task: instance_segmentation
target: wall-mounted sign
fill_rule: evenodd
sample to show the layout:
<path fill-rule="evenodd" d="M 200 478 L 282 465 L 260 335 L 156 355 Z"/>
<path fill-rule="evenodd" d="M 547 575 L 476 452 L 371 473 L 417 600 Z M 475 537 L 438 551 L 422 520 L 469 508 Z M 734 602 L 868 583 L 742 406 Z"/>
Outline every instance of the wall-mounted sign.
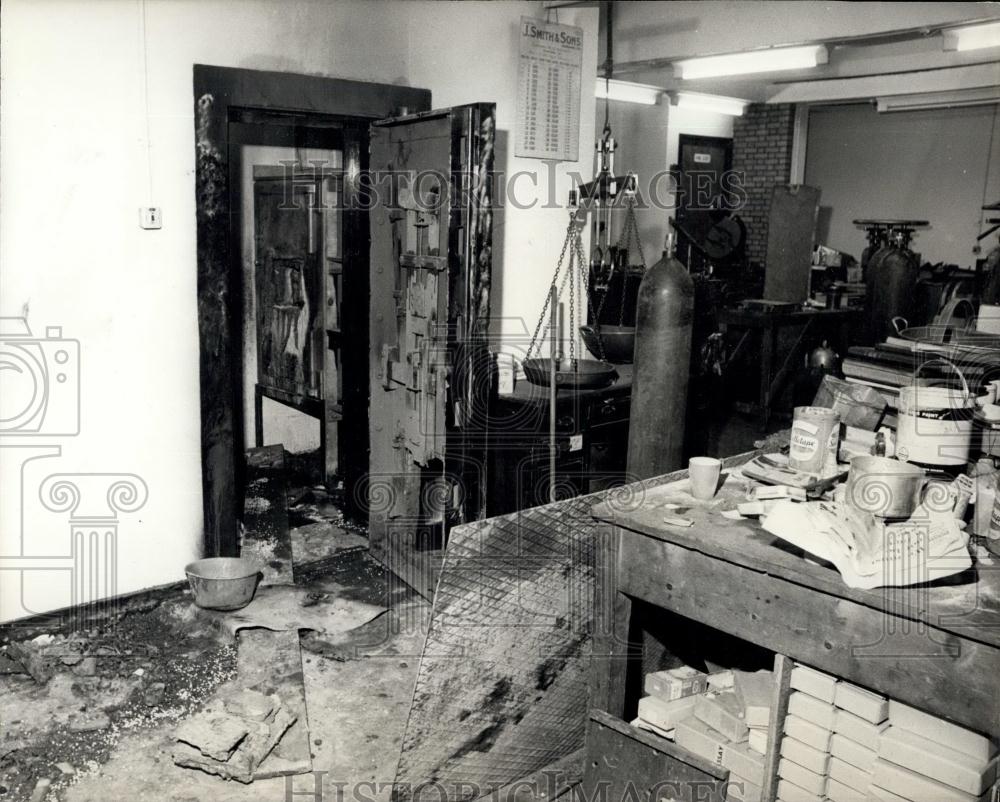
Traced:
<path fill-rule="evenodd" d="M 705 153 L 694 153 L 693 159 L 695 163 L 711 163 L 711 154 Z"/>
<path fill-rule="evenodd" d="M 515 156 L 575 162 L 578 158 L 582 68 L 583 29 L 578 27 L 546 22 L 523 16 L 520 20 L 517 117 Z"/>

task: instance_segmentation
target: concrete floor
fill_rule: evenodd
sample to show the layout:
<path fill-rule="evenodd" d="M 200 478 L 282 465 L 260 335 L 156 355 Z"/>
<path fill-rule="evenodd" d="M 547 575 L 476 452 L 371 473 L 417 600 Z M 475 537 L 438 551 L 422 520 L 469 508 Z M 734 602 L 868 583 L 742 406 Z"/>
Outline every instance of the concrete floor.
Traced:
<path fill-rule="evenodd" d="M 71 656 L 58 661 L 54 676 L 43 686 L 25 674 L 0 674 L 0 800 L 99 802 L 146 800 L 150 802 L 336 800 L 347 794 L 351 799 L 388 800 L 429 617 L 429 604 L 398 583 L 367 555 L 366 540 L 357 532 L 344 527 L 322 493 L 310 493 L 290 511 L 296 560 L 296 584 L 328 600 L 355 601 L 389 608 L 385 614 L 343 636 L 333 638 L 302 631 L 300 639 L 314 773 L 291 778 L 262 779 L 246 786 L 174 765 L 170 756 L 176 726 L 221 690 L 236 683 L 236 641 L 213 615 L 198 610 L 185 588 L 158 593 L 111 625 L 57 640 L 49 646 Z M 6 639 L 36 638 L 40 630 L 14 630 Z M 74 662 L 77 650 L 98 657 L 93 663 Z"/>
<path fill-rule="evenodd" d="M 186 588 L 160 592 L 135 606 L 112 625 L 58 641 L 70 656 L 77 650 L 98 656 L 93 667 L 68 659 L 44 686 L 23 674 L 6 674 L 0 651 L 0 799 L 36 802 L 175 802 L 312 801 L 388 801 L 430 613 L 430 604 L 404 587 L 368 556 L 364 531 L 343 520 L 338 492 L 328 493 L 313 484 L 312 458 L 290 459 L 289 514 L 297 585 L 331 600 L 353 600 L 386 607 L 388 612 L 344 637 L 330 638 L 303 630 L 300 639 L 314 774 L 273 779 L 243 785 L 173 765 L 170 755 L 176 726 L 236 678 L 236 648 L 234 636 L 196 608 Z M 749 450 L 761 435 L 756 423 L 737 414 L 711 425 L 707 446 L 711 453 L 728 454 Z M 34 637 L 44 630 L 9 630 L 0 643 Z"/>

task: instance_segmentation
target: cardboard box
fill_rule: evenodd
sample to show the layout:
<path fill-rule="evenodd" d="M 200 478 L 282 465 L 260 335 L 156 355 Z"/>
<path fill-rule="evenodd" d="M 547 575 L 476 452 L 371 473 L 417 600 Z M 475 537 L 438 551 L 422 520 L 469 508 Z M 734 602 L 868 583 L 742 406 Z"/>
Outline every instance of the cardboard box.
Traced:
<path fill-rule="evenodd" d="M 848 711 L 873 724 L 878 724 L 885 721 L 888 717 L 888 701 L 885 697 L 842 681 L 836 688 L 834 704 L 838 707 Z"/>
<path fill-rule="evenodd" d="M 838 680 L 830 675 L 797 663 L 792 669 L 790 681 L 792 689 L 799 690 L 811 696 L 829 704 L 834 703 L 835 692 Z"/>
<path fill-rule="evenodd" d="M 830 755 L 826 752 L 818 750 L 799 741 L 789 736 L 782 738 L 780 749 L 780 755 L 801 766 L 821 775 L 827 774 Z"/>
<path fill-rule="evenodd" d="M 866 802 L 912 802 L 892 792 L 874 785 L 870 785 L 866 798 Z"/>
<path fill-rule="evenodd" d="M 744 778 L 731 773 L 726 787 L 727 799 L 735 799 L 741 802 L 762 802 L 763 798 L 763 787 Z"/>
<path fill-rule="evenodd" d="M 722 758 L 722 765 L 736 775 L 747 778 L 756 785 L 763 785 L 764 781 L 765 763 L 764 756 L 749 748 L 748 743 L 743 742 L 739 743 L 731 743 L 724 746 Z"/>
<path fill-rule="evenodd" d="M 901 728 L 890 726 L 882 736 L 879 753 L 880 757 L 932 779 L 973 795 L 979 795 L 996 780 L 996 759 L 989 761 L 946 747 Z"/>
<path fill-rule="evenodd" d="M 886 789 L 906 799 L 915 802 L 978 802 L 979 796 L 973 795 L 936 781 L 886 760 L 880 757 L 876 762 L 872 780 L 873 785 Z M 988 797 L 991 793 L 987 791 L 983 796 Z"/>
<path fill-rule="evenodd" d="M 878 755 L 877 751 L 864 746 L 839 733 L 835 733 L 831 739 L 829 751 L 831 755 L 867 773 L 872 773 Z"/>
<path fill-rule="evenodd" d="M 785 779 L 798 786 L 812 793 L 823 796 L 826 788 L 826 775 L 816 773 L 785 758 L 781 758 L 778 767 L 778 777 Z"/>
<path fill-rule="evenodd" d="M 869 799 L 867 791 L 861 792 L 847 786 L 830 776 L 827 780 L 826 797 L 831 802 L 865 802 Z"/>
<path fill-rule="evenodd" d="M 659 736 L 668 740 L 674 740 L 675 733 L 675 729 L 665 730 L 659 728 L 639 718 L 635 718 L 629 723 L 633 726 Z"/>
<path fill-rule="evenodd" d="M 710 692 L 695 698 L 694 715 L 710 727 L 719 732 L 732 741 L 746 741 L 748 736 L 748 728 L 743 717 L 743 711 L 736 694 L 732 691 L 725 691 L 717 693 Z"/>
<path fill-rule="evenodd" d="M 707 679 L 709 675 L 690 667 L 684 666 L 678 668 L 646 674 L 644 682 L 644 689 L 647 694 L 669 701 L 703 693 L 708 689 Z"/>
<path fill-rule="evenodd" d="M 835 733 L 839 733 L 861 745 L 869 749 L 878 751 L 881 734 L 889 727 L 888 721 L 878 724 L 874 724 L 861 718 L 846 710 L 837 709 L 833 721 L 832 729 Z"/>
<path fill-rule="evenodd" d="M 812 793 L 784 779 L 779 779 L 777 787 L 777 795 L 779 802 L 823 802 L 823 797 Z"/>
<path fill-rule="evenodd" d="M 774 694 L 774 681 L 773 672 L 764 670 L 755 672 L 734 671 L 734 690 L 743 707 L 745 721 L 748 727 L 768 727 L 770 720 L 771 706 Z"/>
<path fill-rule="evenodd" d="M 788 713 L 808 721 L 819 727 L 829 730 L 834 729 L 833 725 L 836 709 L 831 703 L 824 702 L 804 692 L 796 691 L 789 694 Z"/>
<path fill-rule="evenodd" d="M 841 783 L 862 793 L 867 792 L 867 788 L 871 783 L 872 773 L 864 771 L 836 757 L 831 757 L 829 768 L 829 776 Z"/>
<path fill-rule="evenodd" d="M 724 736 L 709 727 L 697 718 L 691 717 L 678 722 L 675 731 L 674 741 L 677 745 L 721 767 L 724 748 L 728 741 Z"/>
<path fill-rule="evenodd" d="M 671 730 L 676 726 L 677 722 L 692 715 L 698 697 L 694 696 L 684 697 L 671 701 L 667 701 L 655 696 L 646 696 L 639 700 L 637 717 L 662 730 Z"/>
<path fill-rule="evenodd" d="M 748 734 L 748 739 L 747 743 L 749 748 L 762 755 L 766 755 L 768 740 L 768 731 L 764 729 L 750 728 Z"/>
<path fill-rule="evenodd" d="M 997 747 L 990 738 L 904 704 L 895 700 L 889 700 L 889 720 L 892 725 L 914 733 L 935 742 L 986 761 L 997 753 Z"/>
<path fill-rule="evenodd" d="M 720 691 L 731 689 L 734 687 L 734 675 L 732 670 L 725 669 L 720 671 L 710 672 L 707 677 L 708 687 L 713 690 Z"/>
<path fill-rule="evenodd" d="M 819 726 L 798 716 L 789 714 L 785 719 L 783 729 L 785 734 L 789 735 L 821 751 L 829 751 L 833 734 L 832 730 Z"/>

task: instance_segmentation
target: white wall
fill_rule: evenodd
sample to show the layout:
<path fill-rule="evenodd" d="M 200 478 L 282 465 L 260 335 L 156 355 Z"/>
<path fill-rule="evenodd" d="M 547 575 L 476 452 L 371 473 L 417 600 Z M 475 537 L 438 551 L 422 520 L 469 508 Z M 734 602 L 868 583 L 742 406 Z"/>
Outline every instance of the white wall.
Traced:
<path fill-rule="evenodd" d="M 436 105 L 496 100 L 501 132 L 513 129 L 516 77 L 514 33 L 520 14 L 541 15 L 541 3 L 372 3 L 359 1 L 264 0 L 239 4 L 226 0 L 149 0 L 146 4 L 149 122 L 147 140 L 139 3 L 122 0 L 7 0 L 0 11 L 0 140 L 0 285 L 0 315 L 17 316 L 27 307 L 35 334 L 56 325 L 82 345 L 81 435 L 54 439 L 63 455 L 29 463 L 21 475 L 20 449 L 0 448 L 0 569 L 0 621 L 70 603 L 66 573 L 34 570 L 21 578 L 22 554 L 54 556 L 69 554 L 68 516 L 41 507 L 37 489 L 45 477 L 56 472 L 129 472 L 145 479 L 150 495 L 143 509 L 120 517 L 118 593 L 180 579 L 184 563 L 199 554 L 202 535 L 196 287 L 192 65 L 196 63 L 308 73 L 431 88 Z M 496 313 L 532 318 L 561 245 L 566 213 L 556 209 L 500 215 L 495 241 L 506 276 Z M 583 9 L 559 14 L 586 26 L 585 74 L 596 72 L 596 10 Z M 578 168 L 589 176 L 593 108 L 585 97 Z M 138 228 L 138 206 L 152 203 L 163 208 L 163 230 L 150 232 Z M 563 199 L 570 186 L 565 164 L 556 170 L 556 198 Z M 507 169 L 538 168 L 506 154 Z M 147 143 L 151 157 L 151 181 L 147 169 Z"/>
<path fill-rule="evenodd" d="M 504 339 L 502 350 L 522 354 L 537 323 L 564 239 L 569 218 L 565 208 L 570 189 L 574 188 L 574 173 L 589 181 L 593 173 L 594 98 L 588 78 L 597 73 L 597 9 L 559 9 L 557 22 L 584 28 L 583 81 L 578 161 L 557 163 L 514 157 L 517 82 L 518 22 L 521 16 L 540 16 L 540 3 L 528 2 L 445 3 L 437 2 L 414 2 L 405 4 L 415 23 L 411 29 L 409 77 L 413 85 L 432 89 L 434 106 L 440 107 L 480 101 L 496 101 L 497 127 L 496 170 L 516 179 L 512 191 L 515 202 L 494 213 L 493 334 Z M 447 35 L 447 42 L 432 47 L 425 38 L 427 31 Z"/>
<path fill-rule="evenodd" d="M 810 109 L 805 182 L 821 189 L 818 241 L 859 257 L 865 245 L 864 233 L 852 224 L 853 219 L 881 217 L 927 219 L 931 226 L 916 233 L 912 247 L 927 261 L 973 266 L 978 255 L 972 250 L 986 215 L 980 207 L 1000 198 L 1000 106 L 989 106 L 880 114 L 868 104 L 814 108 Z M 987 251 L 996 241 L 992 238 L 984 243 Z"/>

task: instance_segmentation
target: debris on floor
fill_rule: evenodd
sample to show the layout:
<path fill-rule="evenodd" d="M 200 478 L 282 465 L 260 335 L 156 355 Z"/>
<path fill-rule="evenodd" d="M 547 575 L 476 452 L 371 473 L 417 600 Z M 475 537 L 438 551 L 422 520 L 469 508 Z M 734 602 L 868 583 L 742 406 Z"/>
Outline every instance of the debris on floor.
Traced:
<path fill-rule="evenodd" d="M 236 611 L 218 611 L 198 608 L 196 614 L 200 619 L 211 623 L 221 631 L 234 636 L 241 630 L 249 628 L 262 628 L 275 631 L 292 630 L 310 630 L 326 634 L 332 634 L 351 630 L 384 613 L 386 608 L 301 587 L 273 585 L 259 588 L 253 600 L 246 606 Z"/>
<path fill-rule="evenodd" d="M 258 565 L 263 575 L 260 585 L 292 585 L 294 581 L 293 555 L 287 506 L 286 473 L 284 451 L 281 445 L 271 445 L 247 450 L 247 485 L 244 500 L 244 511 L 240 555 Z"/>
<path fill-rule="evenodd" d="M 275 693 L 269 696 L 245 689 L 230 693 L 214 700 L 202 711 L 184 722 L 176 732 L 177 743 L 173 752 L 173 761 L 179 766 L 196 769 L 228 779 L 250 784 L 254 779 L 258 768 L 296 721 L 296 717 Z"/>

